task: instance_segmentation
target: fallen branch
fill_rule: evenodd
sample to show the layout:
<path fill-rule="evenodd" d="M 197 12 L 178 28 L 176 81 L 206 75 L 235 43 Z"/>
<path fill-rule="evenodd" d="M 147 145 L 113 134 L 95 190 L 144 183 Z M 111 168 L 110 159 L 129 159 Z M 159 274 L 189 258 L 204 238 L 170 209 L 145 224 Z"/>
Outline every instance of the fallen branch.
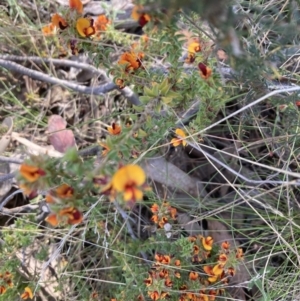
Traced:
<path fill-rule="evenodd" d="M 21 74 L 26 75 L 36 80 L 49 83 L 51 84 L 63 86 L 72 90 L 78 92 L 85 94 L 94 95 L 101 95 L 105 94 L 114 90 L 118 90 L 129 102 L 135 105 L 141 105 L 138 96 L 128 87 L 121 89 L 115 84 L 106 76 L 104 71 L 97 70 L 96 68 L 87 64 L 72 62 L 74 61 L 66 62 L 66 60 L 50 59 L 44 59 L 40 58 L 40 63 L 46 62 L 56 64 L 67 66 L 71 66 L 77 68 L 81 68 L 87 70 L 91 70 L 106 77 L 108 83 L 94 87 L 89 87 L 57 78 L 41 72 L 27 68 L 23 66 L 12 61 L 7 60 L 8 56 L 3 56 L 3 54 L 0 58 L 0 66 L 8 70 L 16 72 Z M 13 56 L 11 57 L 15 60 L 22 60 L 21 57 Z M 39 57 L 33 57 L 34 61 L 38 62 Z M 23 58 L 23 62 L 24 61 L 30 60 L 30 56 L 29 58 Z"/>

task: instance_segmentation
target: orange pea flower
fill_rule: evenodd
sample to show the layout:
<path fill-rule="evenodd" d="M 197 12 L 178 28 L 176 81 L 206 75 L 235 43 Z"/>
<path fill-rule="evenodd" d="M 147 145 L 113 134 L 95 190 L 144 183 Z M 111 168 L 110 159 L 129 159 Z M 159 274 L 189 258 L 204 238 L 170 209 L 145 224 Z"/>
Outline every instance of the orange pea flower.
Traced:
<path fill-rule="evenodd" d="M 7 290 L 5 286 L 1 285 L 0 288 L 0 295 L 4 294 L 6 291 Z"/>
<path fill-rule="evenodd" d="M 188 55 L 185 61 L 187 63 L 192 63 L 195 61 L 195 57 L 196 55 L 194 54 L 201 51 L 201 45 L 197 42 L 193 42 L 188 45 Z"/>
<path fill-rule="evenodd" d="M 169 209 L 171 218 L 175 220 L 176 220 L 177 214 L 177 209 L 173 207 L 170 207 Z"/>
<path fill-rule="evenodd" d="M 88 37 L 95 34 L 95 29 L 93 25 L 93 19 L 85 18 L 82 17 L 78 19 L 76 23 L 76 28 L 80 36 L 84 37 Z"/>
<path fill-rule="evenodd" d="M 135 5 L 132 11 L 131 17 L 138 22 L 141 27 L 145 26 L 151 19 L 151 17 L 147 14 L 140 12 L 143 10 L 143 6 L 137 5 Z"/>
<path fill-rule="evenodd" d="M 113 122 L 112 124 L 113 125 L 107 128 L 108 132 L 112 135 L 119 135 L 121 132 L 121 126 Z"/>
<path fill-rule="evenodd" d="M 132 72 L 138 69 L 141 65 L 141 60 L 143 59 L 144 55 L 143 53 L 139 53 L 137 54 L 133 52 L 126 52 L 122 54 L 118 62 L 119 65 L 125 65 L 125 72 Z"/>
<path fill-rule="evenodd" d="M 75 10 L 76 10 L 78 14 L 82 14 L 83 12 L 83 5 L 81 1 L 82 0 L 69 0 L 69 5 L 70 9 Z"/>
<path fill-rule="evenodd" d="M 118 89 L 124 89 L 125 87 L 124 80 L 120 78 L 117 78 L 115 81 L 116 85 L 120 88 Z"/>
<path fill-rule="evenodd" d="M 52 214 L 49 214 L 45 220 L 47 222 L 54 227 L 56 227 L 59 223 L 59 221 L 57 215 L 54 213 L 50 213 Z"/>
<path fill-rule="evenodd" d="M 51 21 L 51 23 L 47 25 L 42 28 L 42 33 L 45 35 L 51 35 L 55 34 L 55 33 L 58 28 L 62 30 L 66 29 L 68 27 L 68 23 L 67 22 L 63 17 L 56 13 L 52 16 Z"/>
<path fill-rule="evenodd" d="M 217 291 L 215 290 L 210 290 L 209 293 L 209 301 L 215 301 L 217 293 Z"/>
<path fill-rule="evenodd" d="M 62 209 L 57 213 L 59 214 L 53 213 L 49 214 L 47 218 L 46 217 L 46 221 L 54 227 L 58 225 L 60 221 L 66 218 L 66 222 L 70 225 L 78 224 L 82 222 L 83 220 L 83 216 L 81 212 L 77 209 L 73 207 L 69 207 Z"/>
<path fill-rule="evenodd" d="M 159 273 L 159 277 L 162 278 L 168 278 L 169 276 L 169 271 L 166 269 L 162 269 Z"/>
<path fill-rule="evenodd" d="M 122 167 L 116 172 L 112 178 L 112 189 L 118 192 L 123 192 L 123 197 L 125 201 L 131 201 L 129 200 L 135 201 L 142 200 L 143 196 L 143 193 L 138 187 L 144 184 L 146 177 L 145 173 L 142 168 L 137 165 L 130 164 Z"/>
<path fill-rule="evenodd" d="M 103 149 L 102 152 L 102 156 L 106 156 L 111 149 L 109 147 L 106 143 L 99 142 L 99 144 L 102 148 Z"/>
<path fill-rule="evenodd" d="M 153 281 L 152 275 L 151 275 L 146 279 L 144 280 L 144 284 L 145 283 L 147 287 L 152 285 Z"/>
<path fill-rule="evenodd" d="M 212 69 L 208 67 L 203 63 L 199 63 L 198 66 L 198 67 L 200 71 L 200 75 L 203 79 L 207 79 L 211 76 L 212 72 Z"/>
<path fill-rule="evenodd" d="M 213 283 L 217 281 L 218 277 L 218 276 L 215 275 L 213 271 L 213 268 L 210 266 L 204 266 L 203 269 L 205 273 L 209 275 L 208 280 L 211 283 Z"/>
<path fill-rule="evenodd" d="M 165 279 L 165 282 L 164 283 L 166 287 L 172 287 L 173 285 L 173 283 L 170 278 Z"/>
<path fill-rule="evenodd" d="M 45 176 L 47 174 L 43 170 L 35 166 L 24 164 L 22 164 L 20 168 L 20 173 L 27 181 L 32 183 L 33 182 L 37 181 L 41 176 Z"/>
<path fill-rule="evenodd" d="M 189 274 L 189 279 L 193 281 L 197 280 L 199 276 L 199 274 L 193 271 L 192 270 Z"/>
<path fill-rule="evenodd" d="M 81 212 L 77 209 L 73 207 L 67 207 L 69 208 L 65 208 L 59 211 L 58 215 L 62 217 L 66 216 L 67 218 L 67 223 L 71 225 L 78 224 L 82 222 L 83 218 L 83 216 Z"/>
<path fill-rule="evenodd" d="M 201 242 L 202 240 L 202 244 L 205 250 L 207 251 L 211 251 L 212 249 L 213 242 L 213 238 L 209 236 L 207 237 L 202 237 Z"/>
<path fill-rule="evenodd" d="M 243 249 L 242 248 L 238 248 L 236 254 L 236 258 L 241 259 L 243 258 L 244 254 L 243 253 Z"/>
<path fill-rule="evenodd" d="M 25 287 L 24 292 L 21 296 L 21 299 L 25 299 L 23 300 L 29 299 L 33 299 L 33 295 L 32 291 L 29 287 Z"/>
<path fill-rule="evenodd" d="M 55 193 L 56 191 L 56 196 L 60 198 L 65 199 L 69 198 L 73 196 L 74 192 L 73 188 L 66 184 L 64 184 L 60 185 L 57 189 L 56 187 Z"/>
<path fill-rule="evenodd" d="M 158 222 L 159 227 L 162 228 L 163 228 L 166 223 L 168 223 L 168 218 L 164 216 L 162 217 L 161 218 Z"/>
<path fill-rule="evenodd" d="M 105 15 L 101 14 L 103 15 L 99 15 L 94 22 L 94 26 L 96 31 L 106 31 L 107 29 L 107 25 L 111 23 L 108 18 Z"/>
<path fill-rule="evenodd" d="M 19 186 L 21 190 L 22 189 L 23 192 L 30 200 L 34 198 L 38 195 L 37 191 L 35 189 L 31 189 L 31 188 L 24 184 L 20 184 Z"/>
<path fill-rule="evenodd" d="M 152 205 L 151 208 L 151 212 L 154 213 L 158 213 L 159 211 L 159 207 L 156 203 Z"/>
<path fill-rule="evenodd" d="M 181 138 L 173 138 L 171 141 L 171 142 L 175 148 L 181 144 L 184 146 L 188 145 L 187 144 L 186 140 L 184 139 L 186 136 L 183 130 L 181 129 L 176 129 L 175 133 L 177 133 L 175 134 Z"/>
<path fill-rule="evenodd" d="M 212 270 L 213 274 L 213 275 L 217 276 L 221 276 L 223 272 L 224 271 L 223 266 L 222 264 L 218 264 L 214 266 Z"/>
<path fill-rule="evenodd" d="M 229 267 L 226 272 L 226 274 L 232 276 L 233 277 L 236 273 L 235 269 L 233 267 Z"/>
<path fill-rule="evenodd" d="M 223 267 L 226 263 L 228 259 L 226 254 L 223 253 L 219 255 L 219 259 L 218 260 L 219 264 L 223 265 Z"/>
<path fill-rule="evenodd" d="M 68 25 L 65 19 L 58 14 L 57 13 L 53 15 L 51 21 L 53 26 L 54 26 L 61 29 L 62 30 L 64 30 Z"/>
<path fill-rule="evenodd" d="M 148 294 L 151 300 L 155 301 L 159 299 L 160 297 L 160 295 L 158 291 L 151 291 L 153 292 L 149 291 L 148 290 Z"/>
<path fill-rule="evenodd" d="M 55 34 L 56 28 L 52 23 L 51 23 L 47 25 L 42 28 L 42 33 L 46 36 L 47 36 Z"/>
<path fill-rule="evenodd" d="M 227 241 L 223 241 L 225 242 L 222 242 L 221 246 L 224 250 L 228 250 L 230 247 L 230 243 Z"/>

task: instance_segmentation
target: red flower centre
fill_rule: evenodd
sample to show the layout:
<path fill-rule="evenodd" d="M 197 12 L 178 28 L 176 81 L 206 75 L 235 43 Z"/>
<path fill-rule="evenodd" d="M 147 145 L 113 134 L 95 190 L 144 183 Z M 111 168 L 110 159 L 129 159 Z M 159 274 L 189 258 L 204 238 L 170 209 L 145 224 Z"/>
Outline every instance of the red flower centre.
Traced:
<path fill-rule="evenodd" d="M 200 64 L 199 62 L 198 67 L 204 76 L 208 75 L 207 74 L 207 68 L 205 64 L 201 63 Z"/>

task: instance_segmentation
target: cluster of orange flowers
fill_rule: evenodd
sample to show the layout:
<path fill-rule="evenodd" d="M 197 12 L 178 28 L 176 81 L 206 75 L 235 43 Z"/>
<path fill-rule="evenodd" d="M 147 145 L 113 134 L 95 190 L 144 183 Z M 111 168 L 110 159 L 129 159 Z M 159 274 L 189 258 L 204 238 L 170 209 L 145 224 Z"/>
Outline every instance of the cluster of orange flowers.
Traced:
<path fill-rule="evenodd" d="M 12 275 L 10 272 L 6 271 L 4 274 L 0 273 L 0 283 L 1 281 L 0 290 L 0 295 L 1 295 L 5 294 L 8 288 L 12 288 L 13 286 Z M 25 287 L 23 292 L 20 297 L 24 300 L 29 299 L 33 299 L 33 295 L 32 291 L 29 287 Z"/>
<path fill-rule="evenodd" d="M 204 271 L 209 277 L 208 276 L 208 280 L 211 284 L 219 280 L 227 284 L 228 282 L 228 277 L 231 276 L 231 277 L 235 275 L 236 271 L 234 267 L 235 266 L 237 265 L 239 261 L 243 259 L 243 251 L 240 247 L 234 253 L 231 249 L 230 251 L 230 246 L 229 242 L 226 241 L 222 243 L 221 248 L 221 252 L 218 257 L 217 264 L 204 266 Z"/>
<path fill-rule="evenodd" d="M 144 171 L 140 166 L 131 164 L 120 167 L 112 177 L 111 181 L 109 182 L 106 177 L 96 177 L 93 179 L 95 184 L 99 184 L 103 186 L 101 193 L 105 195 L 109 195 L 112 200 L 119 194 L 122 194 L 123 200 L 127 202 L 131 201 L 135 202 L 143 199 L 143 193 L 142 188 L 147 189 L 149 188 L 145 186 L 146 176 Z M 62 222 L 71 225 L 82 223 L 83 215 L 79 209 L 74 204 L 74 203 L 78 197 L 71 186 L 64 183 L 54 189 L 51 189 L 46 196 L 46 201 L 50 206 L 54 212 L 50 213 L 46 220 L 49 223 L 53 226 L 56 226 Z M 46 182 L 43 178 L 48 173 L 39 167 L 27 164 L 22 164 L 20 168 L 21 182 L 20 187 L 28 194 L 36 193 L 38 189 L 44 188 L 48 187 Z"/>
<path fill-rule="evenodd" d="M 69 27 L 72 28 L 76 28 L 77 32 L 82 38 L 91 37 L 95 39 L 99 39 L 102 32 L 107 30 L 107 26 L 111 23 L 105 15 L 100 15 L 95 19 L 86 17 L 82 17 L 83 11 L 83 5 L 81 0 L 69 0 L 69 6 L 70 10 L 68 14 L 64 17 L 58 14 L 54 14 L 51 19 L 51 23 L 43 27 L 42 31 L 44 35 L 53 35 L 59 30 L 63 31 Z M 73 39 L 68 43 L 73 55 L 77 54 L 78 50 L 76 45 L 77 41 Z"/>
<path fill-rule="evenodd" d="M 0 289 L 0 295 L 4 294 L 7 290 L 9 288 L 13 287 L 12 274 L 10 272 L 6 271 L 3 275 L 1 272 L 0 277 L 1 282 Z"/>
<path fill-rule="evenodd" d="M 201 235 L 197 235 L 199 236 L 190 236 L 188 239 L 192 244 L 193 253 L 191 254 L 192 256 L 192 262 L 197 263 L 199 263 L 208 258 L 212 249 L 213 244 L 213 240 L 212 237 L 208 236 L 209 237 L 204 237 Z"/>
<path fill-rule="evenodd" d="M 171 289 L 182 291 L 181 292 L 178 298 L 179 301 L 214 301 L 216 296 L 219 292 L 216 290 L 211 289 L 207 290 L 203 279 L 200 277 L 198 272 L 194 271 L 188 272 L 188 276 L 186 280 L 183 275 L 185 272 L 181 271 L 181 261 L 170 255 L 156 254 L 155 257 L 155 262 L 149 272 L 149 276 L 144 282 L 148 290 L 148 295 L 152 301 L 162 300 L 171 296 Z M 196 280 L 200 283 L 196 286 L 202 288 L 196 292 L 194 288 Z"/>
<path fill-rule="evenodd" d="M 161 300 L 170 297 L 170 290 L 173 286 L 174 280 L 181 277 L 179 270 L 181 264 L 180 260 L 170 256 L 171 255 L 155 254 L 155 262 L 152 267 L 152 269 L 148 272 L 149 276 L 144 282 L 148 290 L 148 294 L 151 300 Z M 176 267 L 176 269 L 173 268 Z"/>
<path fill-rule="evenodd" d="M 46 196 L 46 201 L 51 205 L 57 208 L 57 204 L 62 205 L 64 209 L 60 209 L 57 213 L 52 213 L 47 217 L 46 221 L 52 225 L 57 226 L 61 222 L 65 222 L 72 225 L 80 223 L 83 219 L 82 213 L 72 205 L 65 207 L 66 202 L 71 202 L 74 198 L 74 192 L 73 188 L 66 184 L 63 184 L 55 189 L 50 191 Z M 47 184 L 43 177 L 47 175 L 47 172 L 39 167 L 27 164 L 22 164 L 20 167 L 20 174 L 22 177 L 22 181 L 23 183 L 19 185 L 23 190 L 26 195 L 30 196 L 37 195 L 37 190 L 44 188 Z"/>
<path fill-rule="evenodd" d="M 177 209 L 170 206 L 168 202 L 164 202 L 161 206 L 156 205 L 158 204 L 153 204 L 151 208 L 153 215 L 151 218 L 151 220 L 161 228 L 163 228 L 166 223 L 168 223 L 168 221 L 171 217 L 172 220 L 176 220 L 177 213 Z"/>
<path fill-rule="evenodd" d="M 207 275 L 205 278 L 201 272 L 193 270 L 188 272 L 181 269 L 181 260 L 171 255 L 155 254 L 155 261 L 151 269 L 148 273 L 148 278 L 144 280 L 150 299 L 156 301 L 171 297 L 172 290 L 181 292 L 177 301 L 214 301 L 217 296 L 221 294 L 224 290 L 210 288 L 210 284 L 214 283 L 218 280 L 223 281 L 226 285 L 228 282 L 228 276 L 232 276 L 236 273 L 234 268 L 243 257 L 242 249 L 239 249 L 235 252 L 231 250 L 228 242 L 223 242 L 221 246 L 220 252 L 217 256 L 217 263 L 213 266 L 206 265 L 202 268 Z M 186 238 L 192 245 L 192 262 L 197 264 L 204 260 L 209 261 L 214 260 L 211 253 L 213 246 L 213 240 L 211 236 L 206 237 L 199 235 Z"/>
<path fill-rule="evenodd" d="M 52 226 L 56 226 L 62 222 L 72 225 L 81 223 L 83 219 L 83 214 L 75 207 L 72 204 L 72 200 L 74 199 L 74 192 L 73 188 L 66 184 L 63 184 L 55 189 L 50 191 L 46 196 L 46 202 L 51 205 L 55 207 L 60 204 L 63 204 L 64 207 L 67 202 L 72 205 L 68 206 L 58 210 L 57 212 L 50 213 L 46 219 L 46 221 L 52 225 Z"/>

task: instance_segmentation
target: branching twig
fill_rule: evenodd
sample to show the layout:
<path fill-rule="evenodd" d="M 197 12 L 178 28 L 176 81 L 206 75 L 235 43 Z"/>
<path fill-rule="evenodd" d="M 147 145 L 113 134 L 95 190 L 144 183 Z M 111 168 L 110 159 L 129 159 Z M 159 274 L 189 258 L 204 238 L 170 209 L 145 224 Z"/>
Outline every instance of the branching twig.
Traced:
<path fill-rule="evenodd" d="M 101 95 L 117 89 L 125 97 L 134 105 L 140 105 L 141 103 L 138 98 L 138 97 L 130 88 L 126 87 L 124 89 L 120 90 L 117 85 L 112 82 L 106 77 L 109 82 L 105 84 L 99 86 L 93 87 L 89 87 L 70 82 L 66 80 L 59 79 L 44 73 L 34 70 L 32 70 L 14 62 L 6 60 L 6 56 L 1 56 L 0 61 L 0 66 L 8 70 L 16 72 L 21 74 L 26 75 L 36 80 L 49 83 L 54 84 L 60 85 L 71 89 L 74 91 L 79 92 L 84 94 Z M 45 62 L 50 62 L 54 64 L 67 65 L 72 66 L 76 68 L 80 68 L 87 69 L 93 72 L 97 72 L 98 74 L 105 75 L 105 71 L 101 72 L 95 68 L 87 64 L 79 63 L 69 61 L 73 63 L 67 63 L 65 59 L 63 63 L 58 60 L 51 61 L 50 59 L 44 59 L 40 58 L 40 63 Z M 37 63 L 38 57 L 32 57 Z M 13 56 L 14 60 L 18 60 L 16 56 Z M 23 61 L 29 60 L 31 58 L 26 58 L 28 59 L 23 59 Z"/>
<path fill-rule="evenodd" d="M 23 159 L 11 158 L 3 156 L 0 156 L 0 162 L 4 162 L 16 164 L 22 164 L 23 160 L 24 161 Z"/>
<path fill-rule="evenodd" d="M 18 213 L 31 212 L 37 210 L 39 207 L 39 205 L 28 204 L 26 205 L 17 207 L 9 209 L 7 208 L 2 208 L 2 213 L 7 215 L 20 214 Z"/>

